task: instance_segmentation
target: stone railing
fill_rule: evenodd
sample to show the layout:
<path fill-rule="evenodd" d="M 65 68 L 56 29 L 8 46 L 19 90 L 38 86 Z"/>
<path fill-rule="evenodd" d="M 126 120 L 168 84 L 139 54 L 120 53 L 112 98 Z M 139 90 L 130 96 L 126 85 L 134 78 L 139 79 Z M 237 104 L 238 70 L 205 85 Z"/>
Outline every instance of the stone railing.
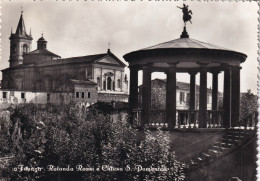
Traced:
<path fill-rule="evenodd" d="M 223 115 L 224 111 L 222 110 L 208 110 L 208 112 L 207 110 L 208 114 L 207 127 L 209 128 L 223 128 Z"/>
<path fill-rule="evenodd" d="M 177 110 L 178 117 L 176 127 L 179 128 L 198 128 L 198 111 L 196 110 L 191 111 L 189 110 Z"/>
<path fill-rule="evenodd" d="M 166 121 L 166 110 L 152 109 L 150 111 L 150 125 L 159 126 L 166 126 L 167 122 Z"/>
<path fill-rule="evenodd" d="M 186 110 L 177 110 L 175 128 L 183 129 L 192 128 L 199 128 L 198 114 L 198 110 L 192 110 L 194 111 Z M 207 127 L 205 128 L 224 128 L 223 125 L 223 115 L 224 111 L 222 110 L 208 110 L 207 112 L 208 117 L 206 121 L 207 123 Z M 149 125 L 154 126 L 168 126 L 168 124 L 166 120 L 166 110 L 151 109 L 149 115 L 150 122 L 148 124 L 146 119 L 144 122 L 145 122 Z M 237 125 L 240 127 L 242 126 L 249 129 L 253 129 L 253 127 L 257 127 L 255 123 L 257 119 L 257 115 L 255 114 L 251 114 L 249 115 L 243 119 L 243 125 Z M 134 124 L 141 126 L 142 116 L 142 110 L 140 109 L 134 109 L 133 112 L 133 118 Z"/>

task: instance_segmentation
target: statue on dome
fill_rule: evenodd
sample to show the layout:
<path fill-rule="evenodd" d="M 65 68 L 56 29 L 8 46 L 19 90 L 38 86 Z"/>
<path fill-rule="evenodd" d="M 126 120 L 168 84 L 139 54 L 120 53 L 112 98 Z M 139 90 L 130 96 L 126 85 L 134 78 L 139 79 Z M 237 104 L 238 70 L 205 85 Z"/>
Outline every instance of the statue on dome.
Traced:
<path fill-rule="evenodd" d="M 188 9 L 188 5 L 183 4 L 183 7 L 180 7 L 176 6 L 181 9 L 182 9 L 183 15 L 183 20 L 186 26 L 186 22 L 189 21 L 192 25 L 191 18 L 192 18 L 191 15 L 192 15 L 192 11 Z"/>

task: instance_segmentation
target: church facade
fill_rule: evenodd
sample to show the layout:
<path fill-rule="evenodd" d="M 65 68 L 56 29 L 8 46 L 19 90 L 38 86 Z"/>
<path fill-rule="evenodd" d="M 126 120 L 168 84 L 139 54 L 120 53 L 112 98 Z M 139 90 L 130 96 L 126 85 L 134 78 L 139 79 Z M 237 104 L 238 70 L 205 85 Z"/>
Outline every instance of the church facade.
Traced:
<path fill-rule="evenodd" d="M 100 101 L 128 101 L 128 80 L 127 75 L 123 72 L 126 65 L 109 50 L 105 53 L 78 57 L 67 58 L 63 58 L 47 49 L 47 42 L 43 36 L 38 39 L 37 44 L 37 49 L 31 52 L 31 44 L 33 39 L 31 33 L 27 34 L 22 13 L 15 33 L 11 33 L 10 40 L 10 52 L 9 67 L 3 70 L 2 71 L 3 78 L 2 83 L 1 97 L 0 102 L 5 102 L 20 103 L 25 102 L 42 103 L 40 104 L 48 103 L 61 104 L 70 99 L 78 101 L 86 102 L 90 104 Z M 43 96 L 38 96 L 39 93 Z"/>

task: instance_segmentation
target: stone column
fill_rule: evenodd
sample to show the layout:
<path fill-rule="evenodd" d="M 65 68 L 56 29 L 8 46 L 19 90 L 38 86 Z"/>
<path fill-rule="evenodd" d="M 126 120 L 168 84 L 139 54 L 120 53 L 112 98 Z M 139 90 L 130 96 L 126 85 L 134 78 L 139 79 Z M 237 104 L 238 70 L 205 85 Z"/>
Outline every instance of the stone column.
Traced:
<path fill-rule="evenodd" d="M 149 123 L 150 122 L 150 118 L 151 102 L 151 72 L 148 67 L 144 67 L 143 70 L 143 79 L 142 96 L 142 121 L 141 125 L 144 126 L 144 125 Z"/>
<path fill-rule="evenodd" d="M 231 125 L 233 125 L 240 120 L 240 69 L 242 68 L 238 67 L 234 67 L 233 69 L 232 67 L 232 91 L 231 112 Z"/>
<path fill-rule="evenodd" d="M 195 104 L 196 96 L 196 76 L 197 72 L 189 72 L 190 76 L 190 91 L 189 106 L 189 110 L 195 110 L 196 108 L 196 102 Z"/>
<path fill-rule="evenodd" d="M 132 110 L 137 108 L 138 106 L 138 69 L 134 67 L 130 67 L 130 88 L 129 103 L 130 111 L 132 111 Z"/>
<path fill-rule="evenodd" d="M 232 84 L 231 77 L 231 71 L 230 67 L 226 66 L 224 72 L 224 89 L 223 106 L 224 113 L 223 116 L 223 126 L 226 127 L 230 127 L 231 123 L 231 82 Z"/>
<path fill-rule="evenodd" d="M 170 131 L 173 130 L 176 124 L 176 65 L 174 64 L 175 65 L 170 65 L 170 67 L 167 73 L 167 79 L 166 96 L 166 118 L 168 125 Z"/>
<path fill-rule="evenodd" d="M 212 81 L 212 110 L 218 110 L 218 77 L 219 71 L 213 71 L 212 74 L 212 78 L 213 76 Z"/>
<path fill-rule="evenodd" d="M 196 76 L 197 72 L 189 72 L 190 76 L 190 90 L 189 105 L 189 109 L 190 111 L 194 111 L 196 108 Z M 190 123 L 195 123 L 195 114 L 193 113 L 194 114 L 190 114 Z"/>
<path fill-rule="evenodd" d="M 207 118 L 208 120 L 207 111 L 207 71 L 206 67 L 202 66 L 200 72 L 200 83 L 199 106 L 199 128 L 206 128 L 207 126 Z"/>

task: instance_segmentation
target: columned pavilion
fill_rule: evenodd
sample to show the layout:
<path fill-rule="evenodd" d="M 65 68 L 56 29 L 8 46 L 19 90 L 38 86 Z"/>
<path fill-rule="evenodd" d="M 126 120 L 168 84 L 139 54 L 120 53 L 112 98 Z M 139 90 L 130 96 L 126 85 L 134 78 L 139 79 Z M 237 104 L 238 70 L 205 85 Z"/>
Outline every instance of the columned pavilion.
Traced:
<path fill-rule="evenodd" d="M 170 131 L 180 125 L 177 120 L 176 101 L 176 73 L 189 73 L 190 77 L 190 97 L 188 114 L 189 120 L 189 128 L 193 122 L 196 128 L 194 120 L 197 115 L 197 128 L 210 128 L 214 122 L 214 118 L 222 114 L 222 122 L 217 126 L 222 127 L 229 127 L 239 121 L 240 97 L 240 64 L 244 62 L 247 57 L 245 54 L 193 39 L 190 38 L 184 25 L 184 29 L 179 39 L 177 39 L 132 52 L 124 55 L 124 59 L 129 63 L 130 73 L 130 98 L 129 96 L 130 111 L 136 113 L 135 110 L 139 110 L 140 116 L 140 124 L 143 126 L 153 121 L 151 117 L 151 72 L 163 72 L 167 74 L 166 105 L 165 122 L 168 124 Z M 218 106 L 218 75 L 220 72 L 224 72 L 224 77 L 223 86 L 224 84 L 223 110 L 217 110 Z M 207 73 L 212 73 L 212 100 L 212 110 L 207 110 Z M 139 69 L 143 71 L 142 105 L 140 109 L 138 106 L 138 73 Z M 195 110 L 195 97 L 196 77 L 199 72 L 200 77 L 199 100 L 199 110 Z"/>

